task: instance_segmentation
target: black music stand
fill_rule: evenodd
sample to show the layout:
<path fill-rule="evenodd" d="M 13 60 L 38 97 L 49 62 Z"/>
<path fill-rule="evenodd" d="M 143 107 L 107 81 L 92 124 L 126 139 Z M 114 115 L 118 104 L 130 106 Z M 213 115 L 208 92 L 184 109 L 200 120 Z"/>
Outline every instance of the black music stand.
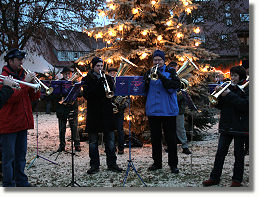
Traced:
<path fill-rule="evenodd" d="M 35 161 L 37 158 L 41 158 L 47 161 L 56 165 L 60 165 L 56 163 L 43 157 L 38 154 L 39 153 L 38 144 L 38 135 L 39 137 L 38 132 L 38 100 L 36 103 L 36 108 L 35 106 L 36 112 L 36 129 L 37 133 L 36 136 L 37 142 L 37 146 L 36 150 L 37 148 L 36 156 L 34 156 L 31 160 L 27 161 L 30 162 L 32 160 L 31 164 L 29 165 L 27 169 L 29 169 Z"/>
<path fill-rule="evenodd" d="M 132 168 L 137 175 L 138 177 L 145 186 L 146 188 L 147 186 L 141 177 L 138 173 L 131 159 L 131 129 L 130 131 L 131 121 L 132 117 L 130 109 L 130 101 L 129 103 L 129 155 L 128 166 L 127 168 L 125 177 L 124 178 L 123 185 L 124 187 L 127 179 L 127 178 L 130 168 Z"/>
<path fill-rule="evenodd" d="M 71 103 L 75 102 L 80 91 L 81 85 L 81 83 L 75 83 L 70 90 L 67 96 L 62 103 L 63 104 L 65 105 Z M 76 183 L 74 175 L 74 156 L 75 154 L 73 150 L 74 150 L 74 135 L 70 127 L 71 133 L 71 156 L 72 178 L 71 182 L 65 187 L 71 186 L 72 187 L 78 186 L 79 187 L 81 186 L 77 183 Z M 57 155 L 56 159 L 58 157 Z M 60 153 L 59 151 L 59 153 L 58 156 Z"/>
<path fill-rule="evenodd" d="M 81 186 L 75 181 L 74 174 L 74 157 L 75 153 L 73 151 L 74 145 L 73 147 L 74 141 L 74 135 L 71 129 L 70 128 L 71 132 L 71 156 L 72 170 L 71 168 L 72 172 L 72 178 L 71 182 L 65 187 L 71 186 L 72 187 L 78 186 L 79 187 Z"/>

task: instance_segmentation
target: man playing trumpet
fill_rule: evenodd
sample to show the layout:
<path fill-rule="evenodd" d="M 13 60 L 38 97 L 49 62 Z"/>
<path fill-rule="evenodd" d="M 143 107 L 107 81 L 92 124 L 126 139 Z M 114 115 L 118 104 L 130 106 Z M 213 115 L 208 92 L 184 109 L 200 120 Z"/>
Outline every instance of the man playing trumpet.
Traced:
<path fill-rule="evenodd" d="M 238 87 L 246 81 L 246 73 L 245 69 L 241 66 L 235 66 L 230 69 L 231 83 L 218 97 L 215 107 L 220 108 L 220 112 L 219 131 L 220 135 L 219 139 L 217 152 L 215 157 L 214 166 L 210 174 L 210 178 L 202 183 L 205 187 L 219 184 L 221 176 L 225 158 L 227 156 L 230 144 L 234 139 L 234 152 L 235 160 L 232 179 L 231 187 L 240 187 L 243 180 L 244 166 L 244 142 L 245 138 L 248 134 L 249 130 L 249 87 L 247 86 L 243 89 Z M 221 89 L 219 86 L 215 89 Z"/>
<path fill-rule="evenodd" d="M 36 100 L 40 98 L 40 91 L 34 92 L 36 91 L 32 88 L 23 84 L 20 84 L 21 89 L 14 90 L 14 92 L 7 102 L 0 111 L 0 134 L 2 146 L 2 159 L 3 181 L 3 187 L 26 187 L 31 186 L 28 181 L 28 179 L 24 171 L 26 162 L 27 142 L 27 129 L 34 129 L 34 122 L 33 118 L 31 102 Z M 25 74 L 24 68 L 21 68 L 22 63 L 26 53 L 17 49 L 13 49 L 9 50 L 4 58 L 7 63 L 7 65 L 3 67 L 2 75 L 7 76 L 11 76 L 15 79 L 22 81 L 28 82 L 32 82 L 35 76 L 35 73 L 31 73 Z"/>
<path fill-rule="evenodd" d="M 68 120 L 71 131 L 71 135 L 73 138 L 75 150 L 76 151 L 80 152 L 81 150 L 80 143 L 80 139 L 77 127 L 78 106 L 77 101 L 71 104 L 70 103 L 66 104 L 63 104 L 59 102 L 67 95 L 62 95 L 62 93 L 59 94 L 61 95 L 57 95 L 56 98 L 57 102 L 56 103 L 56 114 L 58 119 L 59 131 L 59 138 L 60 144 L 58 149 L 57 152 L 61 152 L 66 150 L 65 149 L 66 141 L 65 143 L 66 125 Z M 64 75 L 62 79 L 59 80 L 68 81 L 72 76 L 72 70 L 69 69 L 71 68 L 64 67 L 60 74 Z"/>
<path fill-rule="evenodd" d="M 144 76 L 145 83 L 146 103 L 145 108 L 149 123 L 151 134 L 152 152 L 152 156 L 154 163 L 147 170 L 154 171 L 162 168 L 162 146 L 161 142 L 162 134 L 162 127 L 164 133 L 166 142 L 168 147 L 168 164 L 170 167 L 172 173 L 179 173 L 179 169 L 177 167 L 178 163 L 177 148 L 176 121 L 176 117 L 179 113 L 179 110 L 177 100 L 177 89 L 179 89 L 181 85 L 180 80 L 176 74 L 176 70 L 165 65 L 165 56 L 164 51 L 156 50 L 153 55 L 153 65 L 155 68 L 148 71 Z"/>
<path fill-rule="evenodd" d="M 98 147 L 98 132 L 104 132 L 104 137 L 106 156 L 106 162 L 109 170 L 116 172 L 122 172 L 122 169 L 117 166 L 116 162 L 117 158 L 115 152 L 115 140 L 114 133 L 115 127 L 113 111 L 113 106 L 111 100 L 113 93 L 114 89 L 114 85 L 111 77 L 103 72 L 103 60 L 98 57 L 94 57 L 91 63 L 93 68 L 88 72 L 87 76 L 82 79 L 85 83 L 83 90 L 83 96 L 87 101 L 87 117 L 86 128 L 88 133 L 89 139 L 89 147 L 90 165 L 90 169 L 86 172 L 89 174 L 94 174 L 99 171 L 100 161 Z"/>

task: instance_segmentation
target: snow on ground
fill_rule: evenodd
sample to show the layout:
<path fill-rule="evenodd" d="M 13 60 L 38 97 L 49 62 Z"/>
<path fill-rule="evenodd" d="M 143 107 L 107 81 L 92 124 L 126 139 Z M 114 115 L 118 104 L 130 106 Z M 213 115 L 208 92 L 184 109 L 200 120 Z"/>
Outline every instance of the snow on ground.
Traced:
<path fill-rule="evenodd" d="M 207 133 L 211 134 L 203 141 L 190 142 L 190 148 L 193 153 L 192 155 L 184 155 L 179 144 L 178 149 L 179 167 L 180 174 L 172 174 L 167 163 L 167 153 L 163 151 L 163 169 L 152 172 L 146 170 L 152 164 L 151 151 L 151 144 L 146 144 L 140 148 L 132 148 L 131 158 L 136 170 L 148 187 L 181 189 L 188 188 L 195 188 L 206 189 L 202 187 L 202 181 L 208 178 L 212 168 L 216 151 L 218 138 L 217 129 L 217 124 Z M 36 125 L 36 117 L 34 114 L 35 125 L 35 129 L 29 131 L 28 138 L 28 143 L 27 166 L 26 172 L 30 182 L 38 187 L 65 187 L 72 181 L 71 158 L 71 154 L 63 152 L 57 157 L 57 153 L 51 156 L 51 153 L 58 149 L 59 142 L 58 135 L 58 122 L 55 114 L 48 115 L 40 113 L 38 117 L 38 128 L 39 132 L 38 145 L 39 146 L 38 153 L 39 157 L 33 160 L 37 154 Z M 76 152 L 74 159 L 74 168 L 75 166 L 74 176 L 76 183 L 83 187 L 102 187 L 106 188 L 117 187 L 123 187 L 123 183 L 127 171 L 129 156 L 129 149 L 125 147 L 125 154 L 121 155 L 117 155 L 117 164 L 124 169 L 124 173 L 116 173 L 107 170 L 106 161 L 106 157 L 104 151 L 104 146 L 100 145 L 99 149 L 101 164 L 99 173 L 89 176 L 86 172 L 90 167 L 88 146 L 88 142 L 81 142 L 82 152 Z M 222 190 L 222 187 L 229 187 L 231 181 L 234 158 L 233 153 L 233 142 L 226 158 L 222 175 L 220 186 L 213 186 L 213 189 L 218 189 Z M 125 187 L 145 187 L 131 167 L 126 180 Z M 249 164 L 249 156 L 245 156 L 245 169 L 243 185 L 243 189 L 249 190 Z M 70 131 L 67 127 L 66 140 L 67 143 L 66 148 L 67 152 L 71 150 L 70 135 Z M 55 165 L 47 160 L 55 162 L 59 165 Z"/>

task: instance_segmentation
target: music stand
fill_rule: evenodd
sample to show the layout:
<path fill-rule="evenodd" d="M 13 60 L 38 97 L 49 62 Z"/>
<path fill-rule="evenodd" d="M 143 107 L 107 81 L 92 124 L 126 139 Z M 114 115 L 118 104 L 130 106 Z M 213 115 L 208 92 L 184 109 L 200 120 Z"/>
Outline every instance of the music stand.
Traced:
<path fill-rule="evenodd" d="M 74 135 L 71 129 L 70 128 L 71 132 L 71 156 L 72 170 L 71 168 L 72 172 L 72 178 L 71 182 L 65 187 L 72 186 L 70 187 L 75 187 L 76 184 L 79 188 L 81 186 L 75 181 L 74 174 L 74 157 L 75 153 L 73 151 L 74 145 L 73 147 L 74 141 Z"/>
<path fill-rule="evenodd" d="M 60 165 L 39 155 L 38 140 L 38 135 L 39 137 L 38 132 L 38 100 L 36 103 L 36 134 L 37 132 L 36 136 L 37 146 L 36 151 L 37 149 L 36 155 L 37 156 L 35 156 L 31 159 L 28 161 L 28 163 L 32 160 L 31 164 L 28 166 L 27 170 L 30 168 L 37 158 L 40 158 L 45 160 L 56 165 Z"/>
<path fill-rule="evenodd" d="M 65 105 L 73 103 L 77 98 L 77 97 L 80 92 L 81 85 L 83 85 L 83 83 L 75 83 L 70 90 L 66 98 L 60 103 Z M 81 186 L 77 183 L 76 182 L 74 176 L 74 156 L 75 154 L 73 148 L 74 150 L 74 133 L 73 133 L 71 128 L 70 127 L 71 133 L 71 154 L 72 174 L 72 178 L 71 182 L 65 187 L 71 186 L 72 187 L 78 186 L 79 187 Z M 60 154 L 59 152 L 58 156 Z M 58 157 L 57 155 L 56 159 Z"/>
<path fill-rule="evenodd" d="M 127 168 L 125 177 L 124 178 L 123 185 L 124 187 L 128 176 L 128 174 L 130 170 L 131 167 L 137 175 L 138 177 L 145 186 L 146 188 L 147 186 L 141 177 L 138 173 L 131 159 L 131 130 L 130 130 L 132 115 L 131 116 L 130 106 L 131 106 L 130 104 L 131 100 L 129 103 L 129 153 L 128 166 Z"/>

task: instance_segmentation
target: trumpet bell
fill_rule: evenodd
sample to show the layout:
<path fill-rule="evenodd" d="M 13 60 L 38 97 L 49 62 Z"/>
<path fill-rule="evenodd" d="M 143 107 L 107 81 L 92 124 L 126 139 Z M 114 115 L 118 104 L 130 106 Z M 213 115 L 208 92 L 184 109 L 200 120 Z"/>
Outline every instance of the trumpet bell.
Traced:
<path fill-rule="evenodd" d="M 208 97 L 209 101 L 212 105 L 216 105 L 218 103 L 218 99 L 213 95 L 209 95 Z"/>
<path fill-rule="evenodd" d="M 48 95 L 52 94 L 52 93 L 54 89 L 52 87 L 48 87 L 50 88 L 46 89 L 46 94 Z"/>
<path fill-rule="evenodd" d="M 180 89 L 185 90 L 187 90 L 188 86 L 189 88 L 189 84 L 188 80 L 187 80 L 183 78 L 179 81 L 181 82 L 181 86 L 182 88 Z"/>
<path fill-rule="evenodd" d="M 222 89 L 214 91 L 211 95 L 208 96 L 208 98 L 210 102 L 212 105 L 216 105 L 218 102 L 218 97 L 231 85 L 231 81 L 227 81 L 221 85 L 220 88 Z"/>
<path fill-rule="evenodd" d="M 107 92 L 106 95 L 107 98 L 111 98 L 114 97 L 114 93 L 111 91 L 109 92 Z"/>
<path fill-rule="evenodd" d="M 154 81 L 158 80 L 158 75 L 156 73 L 152 73 L 151 75 L 150 73 L 150 79 L 152 80 L 156 80 Z"/>

